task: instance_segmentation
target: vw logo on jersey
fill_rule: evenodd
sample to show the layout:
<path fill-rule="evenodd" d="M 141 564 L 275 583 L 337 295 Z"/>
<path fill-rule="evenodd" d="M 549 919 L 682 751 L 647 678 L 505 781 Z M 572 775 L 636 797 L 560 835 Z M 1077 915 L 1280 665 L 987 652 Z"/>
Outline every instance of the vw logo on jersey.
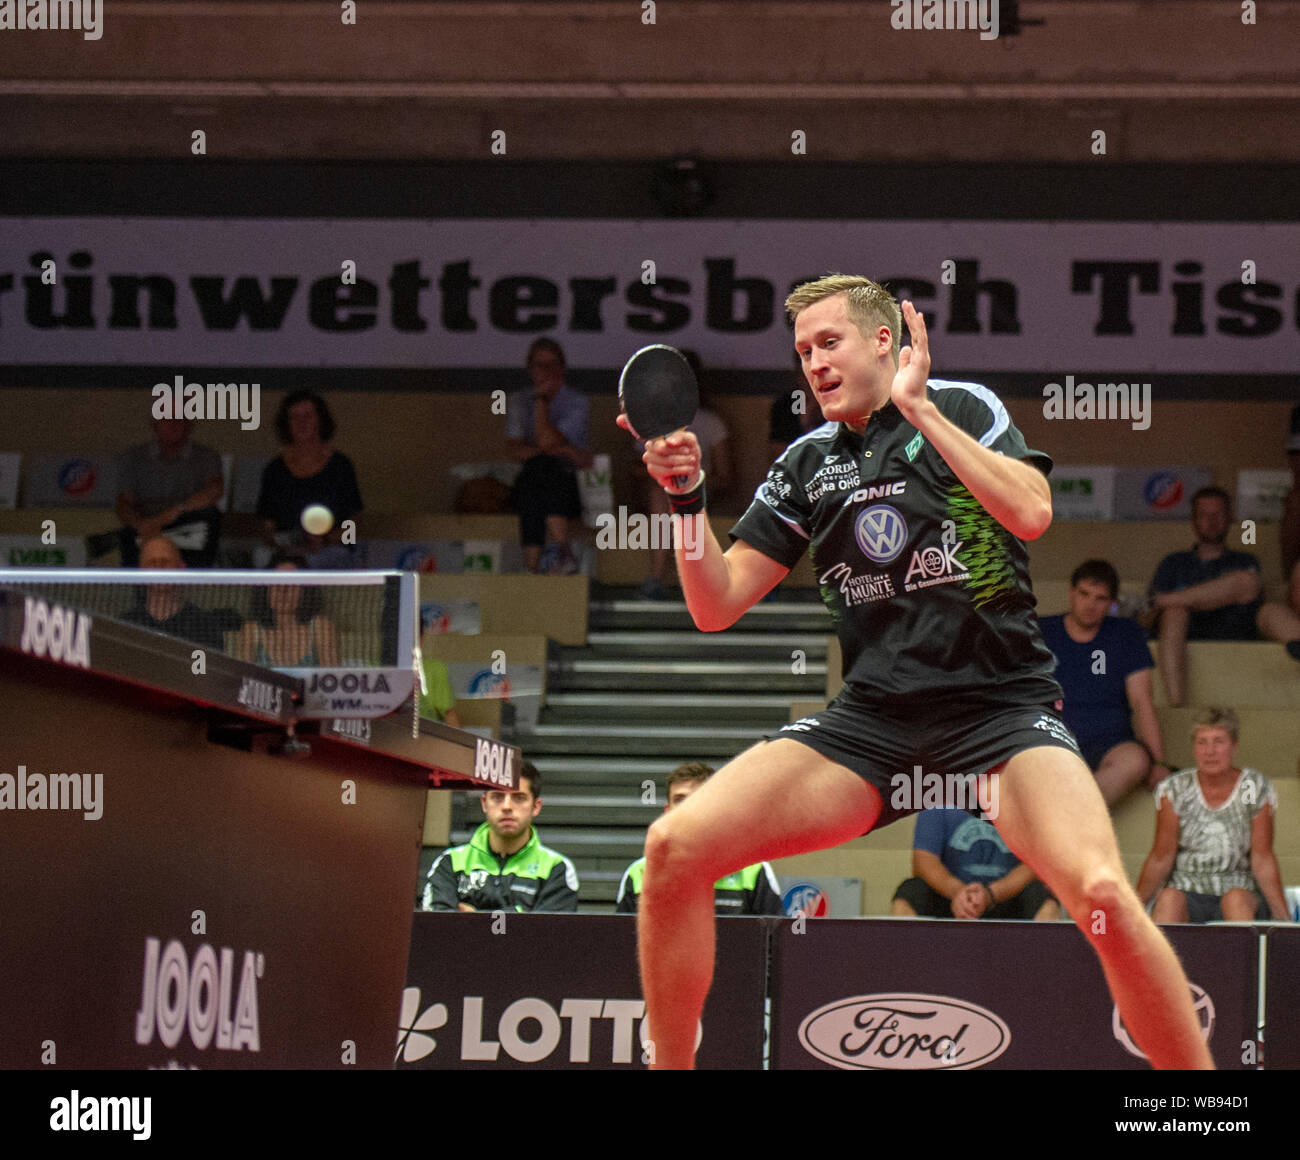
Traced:
<path fill-rule="evenodd" d="M 878 564 L 888 564 L 898 557 L 905 546 L 908 536 L 907 526 L 902 516 L 895 508 L 885 505 L 877 505 L 864 510 L 856 519 L 854 525 L 854 534 L 859 547 L 868 558 Z"/>

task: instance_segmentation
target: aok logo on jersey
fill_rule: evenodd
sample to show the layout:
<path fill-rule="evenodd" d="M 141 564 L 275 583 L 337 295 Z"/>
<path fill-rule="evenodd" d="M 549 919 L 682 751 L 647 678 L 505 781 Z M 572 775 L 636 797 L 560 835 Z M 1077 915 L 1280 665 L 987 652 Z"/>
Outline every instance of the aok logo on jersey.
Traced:
<path fill-rule="evenodd" d="M 904 581 L 904 590 L 910 592 L 940 584 L 944 584 L 969 579 L 969 573 L 965 564 L 958 558 L 957 553 L 963 546 L 963 542 L 945 543 L 938 547 L 928 546 L 914 551 Z"/>

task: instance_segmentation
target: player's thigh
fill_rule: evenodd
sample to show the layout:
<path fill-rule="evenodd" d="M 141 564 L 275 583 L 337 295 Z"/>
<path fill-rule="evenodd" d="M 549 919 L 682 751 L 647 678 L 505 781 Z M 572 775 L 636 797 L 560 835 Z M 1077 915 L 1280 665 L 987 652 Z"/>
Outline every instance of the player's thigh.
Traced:
<path fill-rule="evenodd" d="M 757 745 L 724 766 L 686 800 L 654 822 L 647 844 L 647 857 L 689 867 L 719 877 L 756 862 L 834 846 L 867 832 L 882 812 L 880 794 L 859 775 L 806 746 L 789 739 L 779 738 Z"/>
<path fill-rule="evenodd" d="M 1021 751 L 1007 762 L 998 775 L 995 825 L 1015 854 L 1031 866 L 1059 897 L 1059 890 L 1082 885 L 1101 872 L 1125 878 L 1116 840 L 1105 804 L 1092 773 L 1080 757 L 1068 749 L 1047 745 Z"/>

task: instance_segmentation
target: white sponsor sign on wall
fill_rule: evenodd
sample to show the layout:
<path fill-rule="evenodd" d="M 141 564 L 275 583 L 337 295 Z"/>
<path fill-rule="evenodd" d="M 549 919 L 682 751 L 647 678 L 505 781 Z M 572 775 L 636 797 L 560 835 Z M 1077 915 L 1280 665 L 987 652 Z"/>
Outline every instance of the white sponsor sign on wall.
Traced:
<path fill-rule="evenodd" d="M 926 313 L 937 366 L 1078 376 L 1171 373 L 1294 373 L 1298 322 L 1293 307 L 1300 273 L 1300 223 L 1164 223 L 973 221 L 404 220 L 76 218 L 0 218 L 0 273 L 14 279 L 0 322 L 0 349 L 7 364 L 46 363 L 57 348 L 59 363 L 173 365 L 181 372 L 201 350 L 208 366 L 496 367 L 523 363 L 528 343 L 540 332 L 571 341 L 572 366 L 615 367 L 648 341 L 695 347 L 707 365 L 747 368 L 789 367 L 792 343 L 780 303 L 792 285 L 831 270 L 859 271 L 886 282 Z M 28 256 L 47 251 L 59 261 L 80 250 L 91 260 L 50 287 L 33 278 Z M 357 261 L 354 284 L 341 281 L 340 254 Z"/>

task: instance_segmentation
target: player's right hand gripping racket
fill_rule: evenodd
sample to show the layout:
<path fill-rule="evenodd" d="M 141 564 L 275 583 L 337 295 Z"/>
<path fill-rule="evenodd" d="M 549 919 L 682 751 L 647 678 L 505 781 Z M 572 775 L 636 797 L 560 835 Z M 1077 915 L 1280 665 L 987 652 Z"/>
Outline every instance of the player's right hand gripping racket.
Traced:
<path fill-rule="evenodd" d="M 619 379 L 619 401 L 634 435 L 645 442 L 672 434 L 685 428 L 694 416 L 699 406 L 698 384 L 688 362 L 681 352 L 671 346 L 656 344 L 638 350 L 625 364 Z M 683 489 L 690 482 L 688 477 L 674 476 L 671 481 L 676 489 Z"/>

